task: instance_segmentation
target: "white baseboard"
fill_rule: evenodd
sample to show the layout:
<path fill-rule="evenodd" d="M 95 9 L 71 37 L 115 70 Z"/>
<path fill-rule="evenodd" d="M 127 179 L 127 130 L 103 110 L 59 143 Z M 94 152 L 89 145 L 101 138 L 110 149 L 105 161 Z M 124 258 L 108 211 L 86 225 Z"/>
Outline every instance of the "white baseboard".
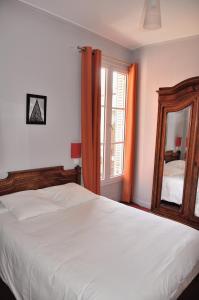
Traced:
<path fill-rule="evenodd" d="M 146 208 L 150 209 L 151 207 L 151 203 L 144 201 L 140 200 L 136 200 L 132 202 L 134 202 L 134 203 Z"/>

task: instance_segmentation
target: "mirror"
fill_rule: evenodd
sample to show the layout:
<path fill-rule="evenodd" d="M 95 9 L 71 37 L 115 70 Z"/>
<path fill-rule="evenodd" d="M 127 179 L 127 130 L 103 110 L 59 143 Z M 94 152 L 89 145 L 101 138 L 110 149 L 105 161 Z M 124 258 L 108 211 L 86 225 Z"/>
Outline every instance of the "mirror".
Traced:
<path fill-rule="evenodd" d="M 184 180 L 185 176 L 185 171 L 187 152 L 188 145 L 189 141 L 190 115 L 191 110 L 191 106 L 189 106 L 184 109 L 176 112 L 171 112 L 167 113 L 166 130 L 166 136 L 164 158 L 163 176 L 162 180 L 161 201 L 161 205 L 165 205 L 175 209 L 180 209 L 182 205 L 183 199 Z"/>
<path fill-rule="evenodd" d="M 153 213 L 187 224 L 199 230 L 199 108 L 199 76 L 197 77 L 189 78 L 171 87 L 160 87 L 158 90 L 158 112 L 156 142 L 154 169 L 152 197 L 152 204 L 151 209 Z"/>
<path fill-rule="evenodd" d="M 197 185 L 196 199 L 195 206 L 195 211 L 194 215 L 197 217 L 199 217 L 199 182 L 198 180 Z"/>

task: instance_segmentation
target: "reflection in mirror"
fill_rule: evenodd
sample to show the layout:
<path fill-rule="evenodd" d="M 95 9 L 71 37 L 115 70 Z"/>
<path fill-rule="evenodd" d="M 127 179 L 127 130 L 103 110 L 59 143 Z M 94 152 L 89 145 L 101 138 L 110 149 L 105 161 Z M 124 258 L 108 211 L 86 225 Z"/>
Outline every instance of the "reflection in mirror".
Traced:
<path fill-rule="evenodd" d="M 185 174 L 185 165 L 187 153 L 187 149 L 189 140 L 190 115 L 191 107 L 188 107 L 184 109 L 176 112 L 171 112 L 167 114 L 167 119 L 166 138 L 164 160 L 163 176 L 162 183 L 161 200 L 161 204 L 163 204 L 173 208 L 178 209 L 181 207 L 183 199 L 184 178 Z"/>
<path fill-rule="evenodd" d="M 196 197 L 195 208 L 195 214 L 193 214 L 197 217 L 199 217 L 199 182 L 198 180 L 197 189 Z"/>

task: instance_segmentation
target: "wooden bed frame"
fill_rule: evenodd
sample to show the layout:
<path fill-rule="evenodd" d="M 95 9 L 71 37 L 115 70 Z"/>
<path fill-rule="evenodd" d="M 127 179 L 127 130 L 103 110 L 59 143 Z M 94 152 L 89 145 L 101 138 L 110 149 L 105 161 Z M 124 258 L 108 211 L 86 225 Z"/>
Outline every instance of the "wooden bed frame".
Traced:
<path fill-rule="evenodd" d="M 52 186 L 59 185 L 67 183 L 72 182 L 79 184 L 81 184 L 81 168 L 78 166 L 73 169 L 68 170 L 64 170 L 64 166 L 55 166 L 57 167 L 52 167 L 35 169 L 19 171 L 9 172 L 7 178 L 0 180 L 0 196 L 7 194 L 18 192 L 26 190 L 34 190 Z"/>
<path fill-rule="evenodd" d="M 0 196 L 25 190 L 38 189 L 67 183 L 72 182 L 79 184 L 81 183 L 81 169 L 78 165 L 76 168 L 69 170 L 64 170 L 63 166 L 58 166 L 56 167 L 43 168 L 37 169 L 27 170 L 21 171 L 9 172 L 7 178 L 0 180 Z M 197 276 L 179 298 L 179 300 L 198 300 L 199 284 L 199 276 Z M 4 284 L 0 277 L 0 293 L 1 299 L 12 300 L 16 300 L 12 293 L 5 283 Z"/>
<path fill-rule="evenodd" d="M 172 161 L 181 159 L 180 158 L 181 151 L 179 151 L 179 150 L 175 152 L 172 150 L 167 150 L 169 151 L 165 151 L 164 158 L 164 159 L 166 163 Z"/>

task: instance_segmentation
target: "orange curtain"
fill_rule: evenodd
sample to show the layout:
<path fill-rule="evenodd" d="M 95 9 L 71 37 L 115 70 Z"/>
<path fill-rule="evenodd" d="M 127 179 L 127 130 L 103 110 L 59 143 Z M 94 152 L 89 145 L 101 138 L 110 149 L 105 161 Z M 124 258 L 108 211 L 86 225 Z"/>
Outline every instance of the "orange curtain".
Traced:
<path fill-rule="evenodd" d="M 101 101 L 101 50 L 94 50 L 90 47 L 84 47 L 82 51 L 82 73 L 81 96 L 81 124 L 82 146 L 82 170 L 84 186 L 93 192 L 99 194 L 100 192 L 100 123 Z"/>
<path fill-rule="evenodd" d="M 136 123 L 136 101 L 137 69 L 137 64 L 134 64 L 129 67 L 128 74 L 128 90 L 126 112 L 126 120 L 125 141 L 124 164 L 123 184 L 122 189 L 122 201 L 129 203 L 133 200 L 134 186 L 134 178 L 135 156 L 135 145 Z"/>

